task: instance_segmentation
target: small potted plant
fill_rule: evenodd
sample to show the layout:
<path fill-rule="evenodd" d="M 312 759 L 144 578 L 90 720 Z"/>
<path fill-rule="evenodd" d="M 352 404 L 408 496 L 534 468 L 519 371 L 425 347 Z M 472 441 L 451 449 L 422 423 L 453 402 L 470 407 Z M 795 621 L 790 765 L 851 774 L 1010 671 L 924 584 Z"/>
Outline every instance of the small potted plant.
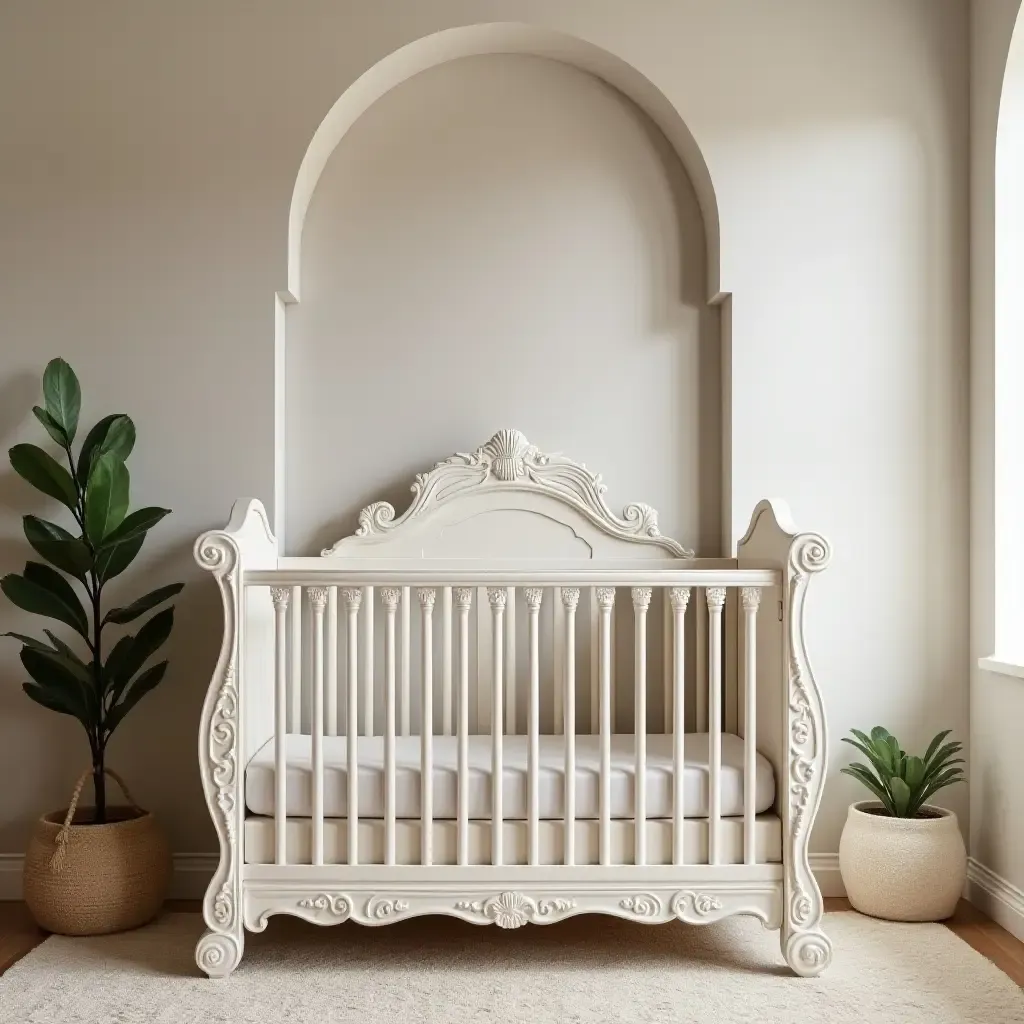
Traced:
<path fill-rule="evenodd" d="M 44 404 L 31 410 L 60 450 L 61 462 L 36 444 L 18 444 L 9 450 L 11 466 L 28 484 L 68 508 L 78 533 L 33 515 L 23 517 L 25 539 L 41 560 L 29 560 L 21 574 L 9 574 L 0 581 L 0 589 L 20 610 L 52 619 L 69 628 L 68 641 L 44 628 L 45 640 L 18 633 L 5 634 L 21 642 L 21 662 L 31 681 L 22 684 L 27 696 L 47 709 L 76 718 L 86 731 L 92 761 L 79 780 L 68 808 L 45 816 L 36 823 L 24 863 L 24 899 L 37 921 L 46 930 L 67 934 L 98 934 L 137 926 L 155 917 L 163 902 L 171 871 L 168 844 L 152 815 L 136 806 L 120 779 L 106 764 L 106 749 L 113 733 L 136 704 L 162 680 L 168 663 L 149 661 L 171 632 L 174 610 L 165 603 L 182 589 L 180 582 L 163 586 L 123 606 L 107 607 L 106 587 L 136 559 L 148 533 L 170 510 L 150 506 L 129 513 L 129 474 L 125 463 L 135 443 L 135 428 L 129 416 L 116 414 L 103 418 L 87 432 L 76 459 L 72 448 L 78 432 L 81 390 L 73 369 L 61 358 L 49 362 L 42 377 Z M 107 799 L 107 776 L 119 783 L 127 805 L 111 805 Z M 82 788 L 91 776 L 95 799 L 92 807 L 78 806 Z M 123 629 L 164 605 L 133 633 Z"/>
<path fill-rule="evenodd" d="M 869 763 L 854 762 L 841 770 L 864 784 L 877 799 L 852 804 L 841 837 L 839 853 L 841 872 L 850 903 L 856 910 L 875 917 L 901 921 L 935 921 L 951 917 L 962 893 L 966 875 L 966 851 L 954 812 L 927 803 L 936 792 L 964 780 L 960 742 L 945 742 L 950 730 L 940 732 L 929 745 L 923 757 L 908 755 L 888 731 L 878 726 L 868 735 L 856 729 L 844 741 L 855 747 Z"/>

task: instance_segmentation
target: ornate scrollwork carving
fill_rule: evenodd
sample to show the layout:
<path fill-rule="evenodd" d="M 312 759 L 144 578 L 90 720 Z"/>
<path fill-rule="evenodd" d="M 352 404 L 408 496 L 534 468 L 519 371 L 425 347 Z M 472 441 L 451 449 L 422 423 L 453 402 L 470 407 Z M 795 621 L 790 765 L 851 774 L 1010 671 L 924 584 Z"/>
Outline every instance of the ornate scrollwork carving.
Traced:
<path fill-rule="evenodd" d="M 715 894 L 690 890 L 684 890 L 675 895 L 671 904 L 671 911 L 678 918 L 688 923 L 699 923 L 707 920 L 724 908 L 721 901 Z"/>
<path fill-rule="evenodd" d="M 500 430 L 472 453 L 457 453 L 438 463 L 431 470 L 416 475 L 412 484 L 413 502 L 400 517 L 390 503 L 382 501 L 371 503 L 359 513 L 355 537 L 364 539 L 387 534 L 420 515 L 431 506 L 441 504 L 474 488 L 499 488 L 539 491 L 569 504 L 610 535 L 657 545 L 675 557 L 693 558 L 693 551 L 660 534 L 657 511 L 642 502 L 625 505 L 621 519 L 613 514 L 604 499 L 606 487 L 599 474 L 592 473 L 583 465 L 558 454 L 544 454 L 517 429 Z M 345 543 L 344 539 L 321 553 L 326 556 L 333 554 Z"/>
<path fill-rule="evenodd" d="M 385 920 L 409 911 L 409 903 L 401 899 L 394 899 L 374 897 L 367 901 L 365 912 L 367 917 L 376 920 Z"/>
<path fill-rule="evenodd" d="M 504 891 L 484 900 L 460 900 L 455 903 L 455 909 L 487 918 L 502 928 L 511 929 L 518 928 L 539 918 L 546 919 L 570 912 L 576 908 L 576 900 L 559 897 L 547 897 L 536 900 L 516 891 Z"/>
<path fill-rule="evenodd" d="M 706 590 L 706 600 L 709 611 L 720 611 L 725 605 L 727 593 L 727 588 L 723 587 L 708 587 Z"/>
<path fill-rule="evenodd" d="M 436 599 L 436 588 L 419 588 L 417 594 L 422 609 L 426 611 L 432 611 L 434 607 Z"/>
<path fill-rule="evenodd" d="M 598 587 L 596 590 L 596 596 L 599 608 L 602 610 L 611 610 L 614 605 L 615 599 L 615 588 L 611 587 Z"/>
<path fill-rule="evenodd" d="M 524 589 L 524 594 L 527 605 L 530 610 L 538 610 L 541 606 L 544 592 L 542 587 L 529 587 Z"/>
<path fill-rule="evenodd" d="M 327 912 L 332 916 L 341 919 L 346 918 L 352 914 L 353 904 L 351 898 L 343 894 L 332 894 L 324 892 L 314 896 L 302 898 L 297 903 L 297 908 L 322 912 Z"/>
<path fill-rule="evenodd" d="M 639 611 L 647 611 L 651 602 L 652 594 L 652 588 L 648 587 L 633 587 L 631 590 L 631 595 L 634 608 Z"/>
<path fill-rule="evenodd" d="M 505 610 L 507 599 L 507 592 L 505 588 L 501 587 L 487 587 L 487 596 L 492 609 L 501 610 Z"/>
<path fill-rule="evenodd" d="M 563 604 L 568 611 L 575 611 L 578 605 L 580 595 L 580 591 L 578 587 L 563 587 L 561 590 L 561 596 Z"/>
<path fill-rule="evenodd" d="M 690 599 L 691 587 L 672 587 L 669 591 L 669 597 L 673 610 L 685 613 Z"/>
<path fill-rule="evenodd" d="M 650 893 L 641 893 L 620 899 L 619 907 L 641 918 L 653 918 L 658 916 L 662 913 L 661 903 L 657 896 Z"/>
<path fill-rule="evenodd" d="M 455 607 L 459 609 L 470 609 L 472 602 L 473 589 L 466 587 L 457 587 L 453 589 L 453 599 Z"/>

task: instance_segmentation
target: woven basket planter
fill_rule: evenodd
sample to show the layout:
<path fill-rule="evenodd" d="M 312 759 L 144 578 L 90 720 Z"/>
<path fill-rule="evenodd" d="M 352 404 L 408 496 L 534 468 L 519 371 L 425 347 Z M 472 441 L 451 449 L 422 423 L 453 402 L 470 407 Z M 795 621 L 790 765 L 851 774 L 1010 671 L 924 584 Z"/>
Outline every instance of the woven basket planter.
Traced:
<path fill-rule="evenodd" d="M 135 928 L 153 919 L 161 909 L 169 885 L 171 863 L 168 843 L 152 814 L 141 810 L 124 790 L 131 806 L 109 806 L 106 824 L 79 824 L 93 819 L 92 808 L 77 810 L 77 799 L 89 771 L 79 783 L 68 811 L 46 815 L 36 823 L 24 863 L 24 900 L 39 926 L 50 932 L 68 935 L 96 935 Z M 107 772 L 125 789 L 118 776 Z"/>

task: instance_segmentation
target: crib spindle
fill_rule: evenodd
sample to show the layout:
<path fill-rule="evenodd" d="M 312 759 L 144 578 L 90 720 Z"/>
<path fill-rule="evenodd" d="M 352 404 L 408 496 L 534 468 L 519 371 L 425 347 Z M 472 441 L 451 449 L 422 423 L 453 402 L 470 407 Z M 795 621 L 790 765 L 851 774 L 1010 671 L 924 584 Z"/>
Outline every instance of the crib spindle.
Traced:
<path fill-rule="evenodd" d="M 697 682 L 695 690 L 695 731 L 709 730 L 708 715 L 708 689 L 700 683 L 707 679 L 708 665 L 708 634 L 706 592 L 705 600 L 701 601 L 701 591 L 705 588 L 697 588 L 695 604 L 695 678 Z"/>
<path fill-rule="evenodd" d="M 469 616 L 473 592 L 471 588 L 454 588 L 453 593 L 454 602 L 458 615 L 459 655 L 458 737 L 458 786 L 457 857 L 459 865 L 468 865 L 468 743 L 469 721 Z"/>
<path fill-rule="evenodd" d="M 611 587 L 599 587 L 596 592 L 599 614 L 599 715 L 600 753 L 599 806 L 599 840 L 600 864 L 611 865 L 610 801 L 611 763 L 611 665 L 612 643 L 611 633 L 612 613 L 615 597 L 615 589 Z"/>
<path fill-rule="evenodd" d="M 411 587 L 402 587 L 401 612 L 401 695 L 400 718 L 400 732 L 402 736 L 409 736 L 411 731 L 411 620 Z"/>
<path fill-rule="evenodd" d="M 325 705 L 325 734 L 329 736 L 337 736 L 339 732 L 338 681 L 338 595 L 336 586 L 330 586 L 328 590 L 328 596 L 326 614 L 326 682 Z"/>
<path fill-rule="evenodd" d="M 395 783 L 396 685 L 396 613 L 401 597 L 401 589 L 381 588 L 381 597 L 386 609 L 385 660 L 385 728 L 384 743 L 385 765 L 385 865 L 395 865 L 396 833 Z"/>
<path fill-rule="evenodd" d="M 645 865 L 647 860 L 646 847 L 646 715 L 647 612 L 651 601 L 652 591 L 650 587 L 633 587 L 632 592 L 635 634 L 634 649 L 635 658 L 634 675 L 635 703 L 634 725 L 635 749 L 635 844 L 634 858 L 636 865 Z"/>
<path fill-rule="evenodd" d="M 446 737 L 452 735 L 452 657 L 453 651 L 452 628 L 452 587 L 445 587 L 442 591 L 442 733 Z"/>
<path fill-rule="evenodd" d="M 432 615 L 437 591 L 432 588 L 421 588 L 418 593 L 422 614 L 421 633 L 422 650 L 421 737 L 421 865 L 428 866 L 433 864 L 433 643 L 433 630 Z"/>
<path fill-rule="evenodd" d="M 709 666 L 708 685 L 709 769 L 709 817 L 708 821 L 709 849 L 709 864 L 716 865 L 720 863 L 721 788 L 722 700 L 722 615 L 727 592 L 725 587 L 709 587 L 706 591 L 708 614 L 708 662 Z"/>
<path fill-rule="evenodd" d="M 564 620 L 565 610 L 561 594 L 561 588 L 554 586 L 552 597 L 552 618 L 551 623 L 553 643 L 553 677 L 555 682 L 552 688 L 553 714 L 553 735 L 560 735 L 564 730 L 564 693 L 561 683 L 564 678 Z"/>
<path fill-rule="evenodd" d="M 596 736 L 599 732 L 600 713 L 599 696 L 599 661 L 600 657 L 599 614 L 597 592 L 597 588 L 590 588 L 589 614 L 590 620 L 589 638 L 590 642 L 590 734 Z"/>
<path fill-rule="evenodd" d="M 580 594 L 579 587 L 562 587 L 561 598 L 564 607 L 565 639 L 563 652 L 565 669 L 564 684 L 564 734 L 565 754 L 564 775 L 565 795 L 564 818 L 564 864 L 570 866 L 575 864 L 575 735 L 576 729 L 575 694 L 575 616 Z"/>
<path fill-rule="evenodd" d="M 506 591 L 506 606 L 504 632 L 506 656 L 504 684 L 506 700 L 505 725 L 508 735 L 517 736 L 517 679 L 516 656 L 516 611 L 515 588 L 508 587 Z"/>
<path fill-rule="evenodd" d="M 756 587 L 743 587 L 742 592 L 742 605 L 744 613 L 744 835 L 744 862 L 750 866 L 756 863 L 755 839 L 757 734 L 756 667 L 757 663 L 756 638 L 757 615 L 761 597 L 761 589 Z"/>
<path fill-rule="evenodd" d="M 291 612 L 291 635 L 290 639 L 291 673 L 290 685 L 291 689 L 291 715 L 289 731 L 295 734 L 302 734 L 302 664 L 303 654 L 302 631 L 302 587 L 293 587 L 290 604 Z"/>
<path fill-rule="evenodd" d="M 291 589 L 284 587 L 272 587 L 271 596 L 275 612 L 275 714 L 274 719 L 275 741 L 275 793 L 274 812 L 275 862 L 279 865 L 286 864 L 287 770 L 286 745 L 287 737 L 288 687 L 287 636 L 287 618 Z"/>
<path fill-rule="evenodd" d="M 499 866 L 503 864 L 503 679 L 504 645 L 503 641 L 504 619 L 507 592 L 506 588 L 487 588 L 488 599 L 492 610 L 492 632 L 493 642 L 492 681 L 493 691 L 491 728 L 492 750 L 492 865 Z"/>
<path fill-rule="evenodd" d="M 529 865 L 539 864 L 539 662 L 539 612 L 543 597 L 543 588 L 526 588 L 525 596 L 529 612 L 529 648 L 530 684 L 528 710 L 528 833 Z"/>
<path fill-rule="evenodd" d="M 363 589 L 364 664 L 364 685 L 363 716 L 364 720 L 363 735 L 373 737 L 374 731 L 374 587 L 368 586 Z"/>
<path fill-rule="evenodd" d="M 684 838 L 684 788 L 682 784 L 685 762 L 684 758 L 685 694 L 685 615 L 690 597 L 690 587 L 672 587 L 668 593 L 673 615 L 673 694 L 672 698 L 673 720 L 672 730 L 673 738 L 673 864 L 682 865 L 685 861 Z"/>
<path fill-rule="evenodd" d="M 324 764 L 323 747 L 324 723 L 324 614 L 328 598 L 328 590 L 324 587 L 313 587 L 308 590 L 313 614 L 312 731 L 313 811 L 312 836 L 313 840 L 312 861 L 314 865 L 323 865 L 324 829 Z"/>
<path fill-rule="evenodd" d="M 673 613 L 668 591 L 663 589 L 662 593 L 663 607 L 663 663 L 662 668 L 663 690 L 663 732 L 667 735 L 672 734 L 673 712 L 672 696 L 673 690 L 673 656 L 674 652 L 672 635 L 673 625 Z"/>
<path fill-rule="evenodd" d="M 359 860 L 358 853 L 358 619 L 363 593 L 357 588 L 347 588 L 342 591 L 342 599 L 345 605 L 347 620 L 347 665 L 346 682 L 347 714 L 346 718 L 347 732 L 346 750 L 347 758 L 347 862 L 349 866 L 357 865 Z"/>

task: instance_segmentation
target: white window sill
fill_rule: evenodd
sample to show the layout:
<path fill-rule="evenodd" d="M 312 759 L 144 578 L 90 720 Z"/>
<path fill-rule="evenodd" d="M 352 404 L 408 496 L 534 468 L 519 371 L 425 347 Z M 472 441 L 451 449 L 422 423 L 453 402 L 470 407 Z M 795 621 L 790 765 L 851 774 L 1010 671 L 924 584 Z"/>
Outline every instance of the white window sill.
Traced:
<path fill-rule="evenodd" d="M 994 656 L 985 657 L 978 659 L 978 668 L 991 673 L 1024 679 L 1024 666 L 1019 659 L 1015 660 L 1008 660 Z"/>

